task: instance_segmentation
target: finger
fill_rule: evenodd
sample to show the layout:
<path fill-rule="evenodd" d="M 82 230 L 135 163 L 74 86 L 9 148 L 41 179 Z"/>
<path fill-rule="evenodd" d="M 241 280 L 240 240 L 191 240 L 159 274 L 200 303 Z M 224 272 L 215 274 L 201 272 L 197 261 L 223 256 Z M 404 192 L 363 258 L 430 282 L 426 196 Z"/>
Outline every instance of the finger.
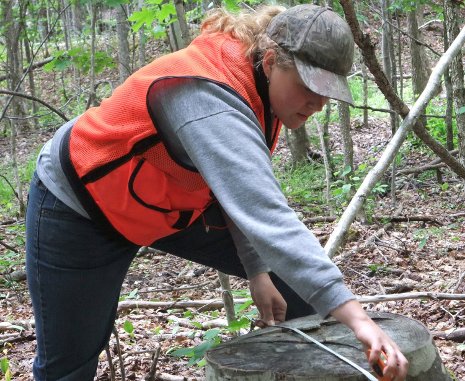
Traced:
<path fill-rule="evenodd" d="M 275 320 L 272 309 L 270 305 L 266 305 L 268 306 L 262 306 L 262 308 L 260 312 L 261 318 L 261 319 L 266 325 L 271 326 L 275 325 Z"/>
<path fill-rule="evenodd" d="M 275 322 L 283 322 L 285 321 L 286 313 L 286 309 L 280 309 L 276 311 L 273 311 L 273 318 Z"/>

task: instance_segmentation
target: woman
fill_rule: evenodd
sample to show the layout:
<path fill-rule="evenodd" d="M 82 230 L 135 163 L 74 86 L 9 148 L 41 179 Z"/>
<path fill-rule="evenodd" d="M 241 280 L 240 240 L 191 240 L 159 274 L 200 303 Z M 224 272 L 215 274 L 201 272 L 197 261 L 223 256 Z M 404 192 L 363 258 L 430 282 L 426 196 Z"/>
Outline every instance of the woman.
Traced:
<path fill-rule="evenodd" d="M 406 376 L 407 362 L 397 346 L 367 315 L 343 283 L 341 273 L 325 254 L 318 242 L 288 206 L 273 175 L 270 158 L 282 123 L 288 128 L 298 128 L 309 116 L 323 108 L 329 98 L 352 102 L 346 78 L 352 64 L 354 43 L 348 25 L 330 9 L 311 5 L 302 5 L 285 10 L 269 6 L 256 13 L 229 14 L 218 10 L 203 22 L 202 33 L 188 48 L 155 60 L 129 77 L 108 99 L 62 127 L 42 150 L 31 186 L 27 217 L 27 261 L 28 281 L 36 319 L 37 353 L 32 371 L 36 380 L 93 380 L 99 353 L 108 341 L 115 316 L 121 285 L 130 263 L 141 245 L 150 246 L 250 280 L 251 293 L 264 323 L 270 324 L 316 312 L 323 316 L 330 314 L 351 328 L 358 339 L 371 349 L 370 362 L 374 363 L 382 350 L 388 354 L 387 375 L 398 381 Z"/>

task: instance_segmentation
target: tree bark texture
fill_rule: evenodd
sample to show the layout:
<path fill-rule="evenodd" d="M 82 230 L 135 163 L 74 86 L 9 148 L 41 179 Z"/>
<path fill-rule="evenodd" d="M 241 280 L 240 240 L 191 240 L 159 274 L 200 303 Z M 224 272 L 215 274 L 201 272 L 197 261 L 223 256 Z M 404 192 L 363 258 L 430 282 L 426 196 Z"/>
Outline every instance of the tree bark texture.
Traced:
<path fill-rule="evenodd" d="M 123 5 L 118 6 L 116 11 L 117 23 L 118 49 L 118 63 L 119 79 L 120 83 L 124 82 L 126 78 L 128 78 L 132 71 L 130 61 L 130 55 L 128 38 L 129 32 L 129 26 L 127 18 L 127 6 L 122 4 Z"/>
<path fill-rule="evenodd" d="M 354 159 L 353 142 L 350 129 L 350 112 L 349 105 L 344 102 L 338 102 L 339 124 L 340 131 L 343 143 L 344 165 L 344 169 L 349 166 L 353 172 L 354 170 Z M 345 182 L 347 182 L 349 178 L 345 178 Z"/>
<path fill-rule="evenodd" d="M 421 42 L 421 37 L 418 28 L 417 15 L 417 11 L 422 9 L 422 7 L 418 7 L 415 9 L 408 12 L 408 32 L 414 39 L 410 38 L 410 47 L 412 71 L 412 84 L 415 98 L 423 91 L 428 81 L 431 71 L 428 57 L 427 56 L 423 45 L 418 44 L 417 40 Z"/>
<path fill-rule="evenodd" d="M 452 60 L 450 67 L 450 72 L 453 90 L 453 97 L 455 109 L 457 125 L 458 137 L 459 161 L 465 166 L 465 96 L 464 73 L 461 54 L 460 54 Z M 447 28 L 448 41 L 453 41 L 459 33 L 459 30 L 457 22 L 457 2 L 450 0 L 444 0 L 444 6 L 445 20 Z"/>
<path fill-rule="evenodd" d="M 294 166 L 300 163 L 308 161 L 307 154 L 309 147 L 309 140 L 305 125 L 305 124 L 295 130 L 291 130 L 286 128 L 285 131 L 286 140 L 290 150 Z"/>
<path fill-rule="evenodd" d="M 318 347 L 294 332 L 278 327 L 270 327 L 247 334 L 221 345 L 207 352 L 206 381 L 240 381 L 303 380 L 322 381 L 361 381 L 367 379 L 362 373 L 328 352 Z M 449 381 L 450 377 L 441 360 L 428 330 L 419 322 L 403 316 L 387 313 L 370 313 L 371 317 L 395 340 L 410 363 L 409 372 L 406 381 Z M 334 351 L 354 362 L 374 375 L 373 371 L 367 361 L 363 346 L 348 328 L 332 319 L 322 321 L 314 316 L 292 320 L 280 325 L 297 328 L 329 347 Z"/>

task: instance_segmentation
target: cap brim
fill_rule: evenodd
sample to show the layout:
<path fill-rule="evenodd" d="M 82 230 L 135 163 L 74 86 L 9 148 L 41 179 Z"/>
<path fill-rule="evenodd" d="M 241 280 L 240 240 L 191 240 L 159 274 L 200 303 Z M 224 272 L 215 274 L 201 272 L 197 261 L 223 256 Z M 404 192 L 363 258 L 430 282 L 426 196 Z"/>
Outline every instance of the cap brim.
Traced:
<path fill-rule="evenodd" d="M 354 104 L 351 94 L 346 76 L 340 75 L 334 73 L 305 63 L 296 57 L 294 57 L 296 67 L 301 78 L 308 88 L 314 92 L 320 95 L 348 103 L 353 106 Z"/>

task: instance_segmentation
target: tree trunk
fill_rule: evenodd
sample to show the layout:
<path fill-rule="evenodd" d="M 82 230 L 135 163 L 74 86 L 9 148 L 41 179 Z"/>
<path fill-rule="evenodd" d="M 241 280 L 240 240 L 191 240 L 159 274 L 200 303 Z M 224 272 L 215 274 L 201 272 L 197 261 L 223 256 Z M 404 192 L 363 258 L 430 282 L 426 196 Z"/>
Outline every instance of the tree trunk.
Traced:
<path fill-rule="evenodd" d="M 270 327 L 250 333 L 225 343 L 207 352 L 206 381 L 274 381 L 278 380 L 301 381 L 366 381 L 371 372 L 371 380 L 376 380 L 375 374 L 368 363 L 363 345 L 355 337 L 350 329 L 333 319 L 323 320 L 314 316 L 304 317 L 283 323 L 278 327 Z M 406 381 L 451 381 L 450 377 L 442 362 L 431 336 L 427 329 L 419 322 L 404 316 L 387 313 L 375 313 L 368 313 L 376 323 L 395 340 L 408 360 L 410 365 Z M 358 365 L 366 373 L 362 373 L 331 353 L 316 345 L 312 339 L 324 344 L 333 351 Z M 304 333 L 308 338 L 304 337 L 300 332 Z"/>
<path fill-rule="evenodd" d="M 119 82 L 123 83 L 127 77 L 128 78 L 131 73 L 130 57 L 128 37 L 129 33 L 129 26 L 127 18 L 127 6 L 122 4 L 116 8 L 117 25 L 118 47 L 118 60 Z"/>
<path fill-rule="evenodd" d="M 423 8 L 420 6 L 408 13 L 408 32 L 413 38 L 410 39 L 411 62 L 412 68 L 412 83 L 415 99 L 423 91 L 425 87 L 431 72 L 429 61 L 423 46 L 419 44 L 416 40 L 421 41 L 421 37 L 418 30 L 417 15 L 417 11 Z"/>
<path fill-rule="evenodd" d="M 326 183 L 325 196 L 327 204 L 331 214 L 333 214 L 330 201 L 331 197 L 331 185 L 333 177 L 333 170 L 331 157 L 329 143 L 329 133 L 328 129 L 331 104 L 329 101 L 326 107 L 326 116 L 324 124 L 320 124 L 315 117 L 315 122 L 317 125 L 319 135 L 320 143 L 325 169 L 325 179 Z"/>
<path fill-rule="evenodd" d="M 455 109 L 457 125 L 458 137 L 459 161 L 465 166 L 465 98 L 464 71 L 462 61 L 462 55 L 460 54 L 452 60 L 450 67 L 450 71 L 453 89 L 453 97 Z M 459 29 L 457 23 L 458 5 L 455 1 L 449 0 L 444 0 L 444 4 L 445 20 L 447 27 L 448 41 L 453 41 L 459 33 Z"/>
<path fill-rule="evenodd" d="M 291 130 L 286 128 L 285 132 L 286 140 L 290 150 L 293 162 L 293 167 L 301 163 L 308 161 L 307 153 L 310 146 L 309 144 L 309 140 L 305 125 L 304 123 L 302 126 L 294 130 Z"/>
<path fill-rule="evenodd" d="M 347 167 L 350 167 L 351 171 L 355 171 L 354 164 L 353 141 L 351 136 L 350 125 L 350 111 L 348 103 L 338 101 L 338 105 L 339 121 L 339 126 L 342 139 L 343 146 L 344 162 L 344 172 Z M 349 180 L 348 174 L 344 179 L 347 184 Z"/>
<path fill-rule="evenodd" d="M 91 17 L 91 44 L 90 67 L 90 74 L 89 72 L 90 80 L 90 85 L 88 103 L 87 101 L 86 109 L 92 106 L 97 106 L 96 94 L 95 77 L 95 69 L 96 33 L 97 10 L 98 10 L 97 2 L 92 0 L 89 6 Z"/>
<path fill-rule="evenodd" d="M 183 42 L 182 48 L 186 47 L 190 44 L 191 40 L 191 38 L 188 25 L 187 23 L 185 9 L 183 0 L 174 0 L 176 12 L 180 29 L 181 33 L 182 42 Z"/>
<path fill-rule="evenodd" d="M 139 56 L 138 54 L 139 60 L 139 67 L 143 67 L 145 64 L 146 59 L 145 48 L 146 43 L 145 30 L 143 25 L 139 30 L 138 32 L 139 40 L 139 50 L 138 48 Z M 143 8 L 144 2 L 144 0 L 138 0 L 137 10 L 139 11 Z"/>
<path fill-rule="evenodd" d="M 454 106 L 453 99 L 453 87 L 451 79 L 450 72 L 449 68 L 447 68 L 444 74 L 444 83 L 446 94 L 446 112 L 445 116 L 446 132 L 447 133 L 446 140 L 446 146 L 449 151 L 454 150 L 453 131 L 453 110 Z M 444 34 L 444 51 L 446 51 L 449 46 L 449 42 L 447 30 L 447 25 L 446 21 L 443 22 Z"/>

